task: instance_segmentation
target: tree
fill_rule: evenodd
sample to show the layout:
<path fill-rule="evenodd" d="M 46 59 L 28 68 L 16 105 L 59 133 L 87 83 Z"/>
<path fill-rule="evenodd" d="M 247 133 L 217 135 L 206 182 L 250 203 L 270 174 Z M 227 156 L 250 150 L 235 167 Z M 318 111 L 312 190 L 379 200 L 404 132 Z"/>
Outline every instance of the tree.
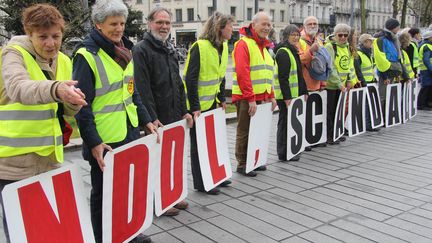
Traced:
<path fill-rule="evenodd" d="M 392 16 L 392 17 L 396 19 L 399 11 L 398 6 L 398 0 L 393 0 L 392 7 L 393 7 Z"/>
<path fill-rule="evenodd" d="M 426 27 L 432 23 L 432 1 L 428 0 L 410 0 L 408 3 L 408 7 L 412 12 L 416 18 L 416 25 L 419 27 Z"/>
<path fill-rule="evenodd" d="M 401 28 L 404 28 L 405 26 L 406 21 L 407 9 L 408 0 L 403 0 L 402 7 L 401 22 Z"/>
<path fill-rule="evenodd" d="M 6 15 L 0 18 L 0 23 L 4 26 L 6 31 L 11 33 L 14 35 L 20 35 L 25 33 L 21 21 L 21 14 L 23 9 L 36 3 L 49 3 L 57 7 L 64 17 L 66 24 L 66 29 L 63 38 L 64 42 L 73 37 L 81 37 L 85 34 L 84 23 L 89 19 L 89 12 L 83 10 L 81 0 L 50 0 L 46 1 L 40 0 L 0 0 L 0 8 Z"/>
<path fill-rule="evenodd" d="M 361 21 L 361 33 L 366 33 L 367 30 L 365 29 L 367 28 L 366 25 L 366 10 L 365 6 L 366 4 L 366 0 L 360 0 L 360 5 Z"/>
<path fill-rule="evenodd" d="M 131 9 L 129 5 L 125 4 L 128 8 L 128 13 L 129 11 L 128 17 L 126 22 L 126 26 L 124 35 L 128 37 L 138 37 L 139 40 L 143 35 L 144 31 L 143 24 L 143 13 L 140 11 L 135 10 Z"/>

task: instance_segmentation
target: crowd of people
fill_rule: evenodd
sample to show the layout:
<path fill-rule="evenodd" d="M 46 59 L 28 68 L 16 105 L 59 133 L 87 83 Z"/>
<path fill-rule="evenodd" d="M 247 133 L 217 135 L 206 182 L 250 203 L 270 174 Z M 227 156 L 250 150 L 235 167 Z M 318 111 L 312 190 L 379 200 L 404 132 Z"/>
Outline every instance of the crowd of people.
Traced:
<path fill-rule="evenodd" d="M 190 150 L 194 190 L 212 195 L 220 194 L 221 187 L 229 186 L 232 182 L 227 180 L 212 190 L 205 192 L 200 168 L 194 120 L 202 113 L 220 107 L 225 108 L 225 78 L 229 57 L 227 41 L 232 37 L 234 17 L 216 12 L 208 19 L 198 40 L 190 46 L 182 78 L 180 74 L 178 55 L 170 39 L 172 15 L 168 9 L 158 7 L 152 10 L 147 17 L 149 30 L 143 34 L 143 40 L 135 45 L 124 36 L 128 10 L 122 1 L 98 0 L 93 7 L 91 17 L 95 27 L 75 49 L 72 60 L 60 51 L 65 25 L 63 17 L 55 7 L 47 4 L 37 4 L 24 9 L 22 19 L 25 35 L 13 37 L 2 50 L 0 62 L 0 191 L 8 184 L 57 168 L 63 160 L 63 145 L 67 143 L 70 127 L 64 119 L 64 115 L 75 115 L 82 139 L 82 155 L 91 165 L 91 219 L 96 242 L 102 242 L 102 208 L 104 156 L 108 151 L 139 138 L 141 129 L 147 134 L 156 133 L 159 127 L 184 119 L 190 128 Z M 287 161 L 287 110 L 293 98 L 327 90 L 327 142 L 315 146 L 336 145 L 347 138 L 333 139 L 333 124 L 338 99 L 342 92 L 374 83 L 378 84 L 382 105 L 385 101 L 386 85 L 399 82 L 404 84 L 417 77 L 421 84 L 417 107 L 421 110 L 430 110 L 432 93 L 432 31 L 426 31 L 422 37 L 417 27 L 401 30 L 397 19 L 388 19 L 382 31 L 376 37 L 366 33 L 359 35 L 347 24 L 337 24 L 332 35 L 323 42 L 318 36 L 319 24 L 317 17 L 306 17 L 301 31 L 296 25 L 287 25 L 281 33 L 280 42 L 275 45 L 268 37 L 272 29 L 271 17 L 266 12 L 258 12 L 253 18 L 251 24 L 240 29 L 241 38 L 236 42 L 232 53 L 233 67 L 232 101 L 237 107 L 237 129 L 235 151 L 238 173 L 250 177 L 258 176 L 256 171 L 266 170 L 266 165 L 249 172 L 245 172 L 250 119 L 255 113 L 259 104 L 272 103 L 272 110 L 279 106 L 279 118 L 277 128 L 277 153 L 280 161 Z M 165 216 L 174 216 L 188 207 L 188 202 L 182 201 L 166 212 Z M 330 66 L 320 73 L 313 63 L 319 57 Z M 148 236 L 140 234 L 131 242 L 152 242 Z M 367 131 L 378 131 L 371 127 L 367 111 Z M 9 242 L 6 220 L 3 216 L 4 229 Z M 301 159 L 299 154 L 289 160 L 293 161 Z"/>

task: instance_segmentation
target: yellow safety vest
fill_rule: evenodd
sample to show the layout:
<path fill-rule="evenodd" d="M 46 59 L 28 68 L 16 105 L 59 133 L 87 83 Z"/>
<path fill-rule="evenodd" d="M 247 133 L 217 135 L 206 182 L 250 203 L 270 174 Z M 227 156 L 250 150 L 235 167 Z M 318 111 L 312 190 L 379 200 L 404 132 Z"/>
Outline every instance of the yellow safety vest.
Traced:
<path fill-rule="evenodd" d="M 222 80 L 225 76 L 228 62 L 228 47 L 227 42 L 223 42 L 223 49 L 222 54 L 220 59 L 219 54 L 217 49 L 213 46 L 209 40 L 198 40 L 192 45 L 191 49 L 196 45 L 198 45 L 200 56 L 200 67 L 198 81 L 198 93 L 200 105 L 200 110 L 206 110 L 210 109 L 213 104 L 218 101 L 217 96 L 221 91 L 220 86 Z M 189 51 L 187 58 L 184 70 L 184 74 L 183 81 L 185 84 L 185 76 L 189 67 L 190 55 Z M 189 101 L 187 99 L 187 108 L 190 109 Z M 184 86 L 187 94 L 186 84 Z"/>
<path fill-rule="evenodd" d="M 412 69 L 408 54 L 407 54 L 405 50 L 402 50 L 402 56 L 403 56 L 402 60 L 402 64 L 403 64 L 405 68 L 409 78 L 412 79 L 413 79 L 415 75 Z"/>
<path fill-rule="evenodd" d="M 271 93 L 273 83 L 274 75 L 274 61 L 270 54 L 266 48 L 263 49 L 264 57 L 263 57 L 259 48 L 257 44 L 253 39 L 246 37 L 240 38 L 246 43 L 248 48 L 250 61 L 250 76 L 252 84 L 254 94 Z M 233 64 L 234 69 L 233 76 L 232 94 L 238 95 L 242 95 L 240 88 L 237 81 L 237 76 L 235 68 L 235 54 L 236 48 L 238 41 L 234 44 L 234 50 L 232 54 Z"/>
<path fill-rule="evenodd" d="M 375 62 L 376 65 L 379 72 L 384 72 L 388 71 L 391 66 L 391 62 L 387 60 L 386 54 L 382 51 L 379 48 L 377 42 L 378 39 L 375 39 L 373 43 L 374 58 Z"/>
<path fill-rule="evenodd" d="M 424 51 L 424 47 L 427 46 L 430 52 L 431 50 L 432 52 L 432 44 L 426 43 L 422 45 L 421 46 L 419 51 L 419 55 L 420 61 L 419 70 L 422 71 L 427 70 L 427 66 L 424 64 L 423 59 Z M 430 59 L 430 62 L 432 62 L 432 56 Z"/>
<path fill-rule="evenodd" d="M 339 45 L 336 45 L 337 50 L 337 54 L 335 55 L 334 62 L 337 69 L 339 75 L 343 84 L 346 84 L 346 82 L 350 76 L 350 75 L 353 76 L 350 81 L 352 81 L 356 80 L 355 72 L 354 69 L 354 64 L 353 59 L 349 50 L 348 46 L 344 47 L 340 47 Z M 330 43 L 331 46 L 334 43 Z"/>
<path fill-rule="evenodd" d="M 57 162 L 63 162 L 63 141 L 61 128 L 57 116 L 58 104 L 54 102 L 52 103 L 36 105 L 25 105 L 17 102 L 0 106 L 0 157 L 8 157 L 21 155 L 29 153 L 35 153 L 41 156 L 48 156 L 53 153 Z M 30 79 L 36 82 L 47 79 L 40 67 L 32 55 L 19 45 L 12 45 L 12 47 L 18 50 L 22 55 Z M 60 51 L 57 58 L 56 80 L 71 80 L 72 70 L 72 65 L 70 59 Z M 0 69 L 0 82 L 4 83 Z M 0 67 L 1 65 L 1 57 L 0 59 Z"/>
<path fill-rule="evenodd" d="M 358 50 L 357 52 L 361 60 L 361 66 L 360 66 L 362 74 L 364 78 L 367 83 L 375 81 L 374 80 L 373 69 L 374 67 L 372 59 L 370 58 L 365 54 L 362 51 Z"/>
<path fill-rule="evenodd" d="M 410 43 L 411 47 L 412 45 L 414 50 L 413 53 L 413 61 L 412 66 L 413 68 L 417 68 L 420 64 L 419 53 L 418 44 L 413 41 Z"/>
<path fill-rule="evenodd" d="M 130 122 L 133 127 L 138 127 L 137 107 L 133 102 L 132 96 L 134 92 L 133 63 L 130 61 L 125 70 L 112 59 L 103 49 L 99 49 L 97 55 L 90 53 L 84 48 L 80 48 L 76 53 L 83 55 L 93 72 L 95 77 L 95 97 L 92 103 L 92 109 L 95 119 L 96 128 L 100 137 L 104 143 L 113 143 L 123 141 L 127 134 L 127 119 L 129 118 Z"/>
<path fill-rule="evenodd" d="M 289 82 L 292 98 L 294 98 L 298 97 L 298 83 L 297 64 L 295 58 L 291 51 L 288 48 L 284 47 L 282 48 L 281 48 L 277 51 L 276 55 L 282 50 L 287 52 L 289 56 L 291 65 L 290 67 L 290 71 Z M 278 75 L 278 68 L 276 68 L 275 82 L 274 87 L 274 92 L 275 98 L 279 100 L 283 100 L 283 96 L 281 90 Z"/>

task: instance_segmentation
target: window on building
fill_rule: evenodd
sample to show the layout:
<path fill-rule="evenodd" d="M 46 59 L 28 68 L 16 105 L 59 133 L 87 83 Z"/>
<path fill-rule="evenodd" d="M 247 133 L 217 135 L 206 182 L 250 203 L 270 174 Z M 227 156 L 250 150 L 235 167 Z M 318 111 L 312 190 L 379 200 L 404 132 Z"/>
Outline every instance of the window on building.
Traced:
<path fill-rule="evenodd" d="M 136 3 L 137 4 L 142 4 L 142 0 L 137 0 Z"/>
<path fill-rule="evenodd" d="M 282 0 L 279 2 L 284 3 L 285 3 L 285 0 Z"/>
<path fill-rule="evenodd" d="M 259 11 L 264 11 L 264 8 L 259 8 Z"/>
<path fill-rule="evenodd" d="M 312 14 L 318 18 L 319 11 L 319 7 L 317 6 L 316 5 L 315 12 Z M 324 18 L 324 16 L 321 16 L 321 18 Z"/>
<path fill-rule="evenodd" d="M 304 16 L 303 11 L 304 13 L 304 8 L 303 4 L 300 4 L 300 17 Z"/>
<path fill-rule="evenodd" d="M 230 9 L 230 13 L 232 16 L 236 16 L 236 7 L 234 6 L 233 5 Z"/>
<path fill-rule="evenodd" d="M 252 8 L 247 8 L 247 20 L 250 21 L 252 20 Z"/>
<path fill-rule="evenodd" d="M 292 19 L 295 15 L 295 6 L 291 6 L 291 17 Z"/>
<path fill-rule="evenodd" d="M 312 7 L 310 6 L 308 6 L 307 10 L 308 8 L 307 13 L 307 15 L 310 16 L 312 15 L 312 11 L 311 13 Z"/>
<path fill-rule="evenodd" d="M 187 20 L 190 21 L 194 21 L 194 9 L 192 8 L 188 8 L 187 11 Z"/>
<path fill-rule="evenodd" d="M 322 18 L 327 18 L 327 16 L 325 10 L 326 10 L 325 6 L 323 6 L 322 13 Z"/>
<path fill-rule="evenodd" d="M 283 22 L 285 21 L 284 16 L 285 16 L 285 12 L 286 11 L 282 10 L 280 12 L 280 21 Z"/>
<path fill-rule="evenodd" d="M 275 10 L 273 9 L 270 10 L 270 15 L 273 22 L 275 19 Z"/>
<path fill-rule="evenodd" d="M 213 7 L 211 6 L 209 7 L 208 8 L 208 17 L 212 16 L 213 12 Z"/>
<path fill-rule="evenodd" d="M 177 9 L 175 10 L 176 16 L 176 22 L 182 22 L 182 9 Z"/>

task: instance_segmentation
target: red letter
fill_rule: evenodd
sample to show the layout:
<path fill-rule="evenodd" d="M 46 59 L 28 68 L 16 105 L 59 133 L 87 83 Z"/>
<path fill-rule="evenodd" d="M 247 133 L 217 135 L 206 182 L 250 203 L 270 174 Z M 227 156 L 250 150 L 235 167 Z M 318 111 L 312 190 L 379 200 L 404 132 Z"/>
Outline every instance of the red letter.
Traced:
<path fill-rule="evenodd" d="M 40 182 L 36 182 L 18 189 L 18 194 L 28 243 L 37 242 L 42 242 L 46 243 L 51 242 L 84 242 L 79 219 L 70 171 L 68 171 L 52 177 L 53 184 L 58 213 L 58 219 L 55 214 L 41 186 Z"/>
<path fill-rule="evenodd" d="M 219 165 L 216 146 L 215 135 L 214 115 L 211 115 L 206 117 L 205 118 L 206 133 L 207 141 L 207 147 L 208 153 L 211 172 L 212 173 L 213 183 L 215 184 L 222 180 L 222 179 L 226 178 L 225 166 L 223 164 Z"/>
<path fill-rule="evenodd" d="M 112 242 L 123 242 L 140 229 L 144 223 L 147 205 L 147 197 L 149 158 L 149 153 L 148 148 L 144 145 L 140 144 L 118 153 L 114 157 L 113 187 L 112 216 Z M 133 178 L 133 195 L 129 195 L 130 170 L 132 164 L 134 169 Z M 128 204 L 129 200 L 132 200 L 132 218 L 128 221 Z"/>
<path fill-rule="evenodd" d="M 162 210 L 166 208 L 176 201 L 181 196 L 183 189 L 183 165 L 185 132 L 182 126 L 178 126 L 164 131 L 163 138 L 161 154 L 161 169 L 160 173 L 161 179 L 161 198 Z M 173 178 L 174 185 L 171 185 L 171 171 L 174 171 Z M 174 146 L 174 158 L 172 158 L 171 158 L 173 146 Z M 171 163 L 172 159 L 175 161 L 172 169 L 171 167 Z"/>

